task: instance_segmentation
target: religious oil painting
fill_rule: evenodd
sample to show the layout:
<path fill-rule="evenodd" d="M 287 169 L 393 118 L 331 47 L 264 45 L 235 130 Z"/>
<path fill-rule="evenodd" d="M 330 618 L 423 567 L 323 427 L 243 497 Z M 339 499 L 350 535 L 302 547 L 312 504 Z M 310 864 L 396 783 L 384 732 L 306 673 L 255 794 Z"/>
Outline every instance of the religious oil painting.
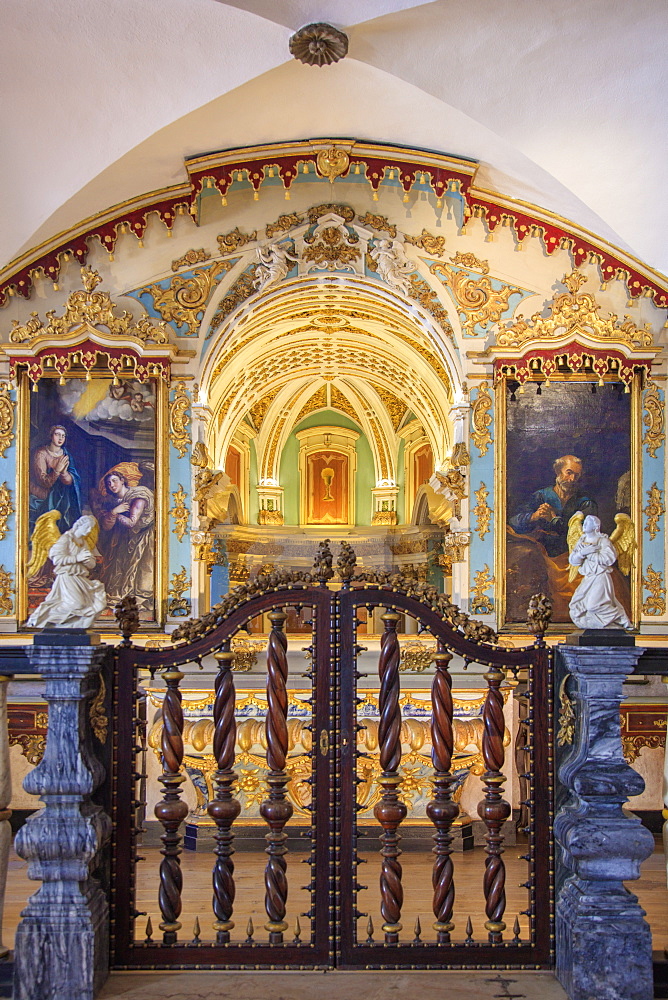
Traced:
<path fill-rule="evenodd" d="M 567 606 L 580 580 L 569 568 L 569 525 L 576 514 L 599 516 L 602 531 L 612 536 L 616 528 L 615 515 L 631 515 L 631 393 L 625 393 L 622 383 L 597 384 L 567 381 L 541 385 L 539 394 L 535 384 L 526 385 L 524 393 L 508 391 L 506 406 L 506 622 L 525 623 L 530 596 L 540 592 L 547 594 L 553 603 L 553 623 L 571 623 Z M 616 567 L 613 572 L 614 592 L 629 616 L 631 616 L 630 580 Z"/>
<path fill-rule="evenodd" d="M 348 456 L 337 452 L 323 451 L 309 454 L 307 458 L 307 493 L 308 501 L 307 524 L 346 524 L 350 521 L 349 508 Z"/>
<path fill-rule="evenodd" d="M 26 572 L 28 614 L 32 613 L 45 599 L 54 581 L 54 568 L 48 554 L 54 532 L 62 535 L 84 514 L 93 516 L 99 525 L 94 550 L 96 565 L 90 576 L 102 584 L 107 598 L 99 619 L 113 619 L 113 607 L 126 595 L 136 596 L 141 621 L 157 620 L 156 591 L 156 381 L 70 378 L 61 383 L 56 379 L 42 379 L 30 397 L 30 416 L 28 506 L 29 563 Z"/>

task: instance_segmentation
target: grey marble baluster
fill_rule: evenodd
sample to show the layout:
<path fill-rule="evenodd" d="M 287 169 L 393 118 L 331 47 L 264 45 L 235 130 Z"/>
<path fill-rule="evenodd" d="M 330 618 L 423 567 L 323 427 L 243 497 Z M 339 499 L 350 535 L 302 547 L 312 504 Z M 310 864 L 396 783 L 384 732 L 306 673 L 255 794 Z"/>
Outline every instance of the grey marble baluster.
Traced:
<path fill-rule="evenodd" d="M 104 769 L 93 753 L 88 718 L 90 701 L 98 689 L 98 674 L 110 649 L 97 645 L 98 637 L 80 630 L 49 630 L 35 636 L 35 643 L 30 652 L 30 667 L 46 680 L 44 696 L 49 708 L 48 736 L 43 761 L 23 780 L 26 791 L 40 796 L 45 807 L 32 815 L 16 836 L 16 852 L 28 861 L 28 877 L 43 882 L 23 911 L 15 943 L 14 1000 L 91 1000 L 108 974 L 109 917 L 106 897 L 92 874 L 98 865 L 101 851 L 110 834 L 110 818 L 92 801 L 92 794 L 104 778 Z"/>
<path fill-rule="evenodd" d="M 639 878 L 640 865 L 654 850 L 653 836 L 636 817 L 626 814 L 622 808 L 628 797 L 644 790 L 644 780 L 623 758 L 620 730 L 620 709 L 623 682 L 644 650 L 634 647 L 565 645 L 558 648 L 566 669 L 572 675 L 573 697 L 576 722 L 573 744 L 559 767 L 559 779 L 570 795 L 556 817 L 554 830 L 559 849 L 560 875 L 566 875 L 557 900 L 557 975 L 572 1000 L 653 1000 L 653 980 L 651 934 L 636 896 L 623 886 L 625 881 Z"/>

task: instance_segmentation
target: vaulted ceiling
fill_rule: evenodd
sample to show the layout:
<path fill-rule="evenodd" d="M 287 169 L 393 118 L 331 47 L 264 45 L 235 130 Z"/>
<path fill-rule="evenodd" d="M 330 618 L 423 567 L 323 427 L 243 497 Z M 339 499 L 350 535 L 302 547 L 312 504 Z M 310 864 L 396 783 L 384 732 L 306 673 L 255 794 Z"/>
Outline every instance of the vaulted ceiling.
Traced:
<path fill-rule="evenodd" d="M 3 96 L 0 267 L 21 252 L 107 206 L 185 179 L 183 157 L 215 149 L 314 136 L 372 138 L 459 154 L 481 161 L 477 184 L 545 207 L 628 249 L 653 267 L 668 273 L 668 200 L 664 196 L 668 123 L 665 112 L 668 9 L 657 0 L 538 3 L 534 0 L 440 0 L 419 4 L 411 0 L 137 0 L 58 0 L 5 0 L 0 7 L 0 70 Z M 287 42 L 294 29 L 318 19 L 345 29 L 350 39 L 349 56 L 326 68 L 307 67 L 290 58 Z"/>

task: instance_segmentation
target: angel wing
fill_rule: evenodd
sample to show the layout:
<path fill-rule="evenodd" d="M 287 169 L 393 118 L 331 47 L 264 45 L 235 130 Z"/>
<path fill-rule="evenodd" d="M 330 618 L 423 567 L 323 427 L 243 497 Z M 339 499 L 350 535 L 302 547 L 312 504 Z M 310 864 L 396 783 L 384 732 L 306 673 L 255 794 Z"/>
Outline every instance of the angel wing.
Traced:
<path fill-rule="evenodd" d="M 26 571 L 28 579 L 37 575 L 45 563 L 52 545 L 62 536 L 56 523 L 62 515 L 58 510 L 50 510 L 38 518 L 30 541 L 31 547 L 31 558 Z"/>
<path fill-rule="evenodd" d="M 635 535 L 635 528 L 632 520 L 627 514 L 617 513 L 614 519 L 617 526 L 610 537 L 610 541 L 616 550 L 618 558 L 618 567 L 624 575 L 629 575 L 633 564 L 634 553 L 637 546 Z"/>
<path fill-rule="evenodd" d="M 584 519 L 584 513 L 578 510 L 570 519 L 568 524 L 567 539 L 569 554 L 572 552 L 583 531 L 582 527 Z M 569 583 L 576 579 L 579 573 L 579 567 L 571 565 L 569 569 Z"/>

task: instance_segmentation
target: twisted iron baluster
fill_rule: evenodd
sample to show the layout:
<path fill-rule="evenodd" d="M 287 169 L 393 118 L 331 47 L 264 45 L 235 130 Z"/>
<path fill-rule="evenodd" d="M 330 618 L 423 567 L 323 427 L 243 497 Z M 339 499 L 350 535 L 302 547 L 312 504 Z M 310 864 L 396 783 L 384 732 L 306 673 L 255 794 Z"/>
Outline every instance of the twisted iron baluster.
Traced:
<path fill-rule="evenodd" d="M 397 771 L 401 760 L 401 712 L 399 704 L 400 688 L 399 670 L 400 650 L 396 627 L 401 616 L 395 612 L 387 611 L 380 617 L 386 627 L 382 637 L 379 664 L 380 687 L 379 698 L 379 733 L 380 763 L 383 770 L 379 780 L 382 792 L 381 799 L 374 808 L 374 815 L 385 831 L 381 836 L 381 874 L 380 878 L 382 926 L 387 944 L 397 944 L 401 927 L 400 918 L 403 901 L 402 868 L 398 859 L 401 853 L 399 846 L 400 837 L 396 829 L 408 813 L 405 804 L 398 799 L 398 788 L 401 778 Z"/>
<path fill-rule="evenodd" d="M 483 777 L 485 788 L 485 799 L 479 803 L 478 812 L 487 827 L 485 850 L 487 854 L 483 884 L 486 903 L 487 920 L 485 924 L 490 944 L 502 943 L 502 933 L 506 926 L 503 917 L 506 905 L 505 888 L 505 865 L 503 859 L 503 837 L 500 831 L 512 808 L 502 797 L 505 776 L 501 772 L 504 762 L 504 748 L 503 743 L 505 728 L 503 709 L 503 697 L 499 687 L 505 675 L 498 666 L 490 666 L 489 671 L 484 675 L 488 685 L 488 690 L 483 709 L 483 725 L 482 754 L 487 769 Z"/>
<path fill-rule="evenodd" d="M 231 670 L 234 658 L 229 639 L 224 642 L 221 652 L 214 654 L 220 668 L 215 683 L 215 698 L 213 710 L 214 726 L 213 749 L 218 768 L 213 777 L 216 788 L 216 796 L 208 805 L 208 813 L 217 825 L 215 853 L 216 859 L 213 871 L 213 908 L 216 919 L 214 926 L 217 944 L 228 944 L 230 939 L 230 931 L 234 926 L 232 916 L 235 893 L 232 824 L 239 814 L 241 805 L 233 795 L 233 789 L 237 776 L 234 770 L 236 734 L 235 707 L 235 687 Z"/>
<path fill-rule="evenodd" d="M 455 896 L 451 850 L 452 841 L 451 827 L 459 812 L 457 804 L 451 799 L 451 786 L 456 779 L 450 771 L 453 749 L 453 721 L 452 678 L 448 669 L 452 656 L 439 639 L 435 659 L 436 672 L 432 684 L 432 758 L 435 771 L 434 778 L 434 798 L 427 806 L 427 814 L 437 831 L 433 838 L 435 846 L 432 851 L 435 857 L 432 876 L 433 893 L 433 911 L 437 921 L 432 925 L 437 933 L 437 943 L 450 944 L 450 933 L 454 927 L 452 918 Z"/>
<path fill-rule="evenodd" d="M 163 919 L 159 926 L 163 933 L 163 944 L 168 945 L 175 944 L 181 924 L 178 919 L 181 909 L 182 874 L 180 860 L 181 855 L 179 828 L 188 813 L 188 805 L 180 800 L 181 786 L 185 779 L 181 771 L 184 749 L 182 736 L 184 723 L 181 692 L 178 685 L 185 675 L 176 667 L 170 667 L 163 674 L 167 687 L 162 708 L 163 727 L 161 741 L 163 772 L 159 779 L 164 789 L 164 798 L 155 807 L 155 815 L 162 824 L 165 831 L 161 838 L 163 845 L 161 852 L 159 904 Z"/>
<path fill-rule="evenodd" d="M 287 639 L 282 629 L 288 615 L 281 609 L 270 613 L 269 617 L 272 625 L 267 652 L 268 677 L 267 682 L 267 698 L 268 706 L 266 726 L 269 798 L 261 804 L 260 813 L 271 829 L 266 835 L 268 860 L 265 871 L 265 906 L 269 921 L 264 926 L 269 932 L 269 943 L 274 944 L 283 944 L 283 933 L 287 928 L 285 917 L 288 889 L 286 871 L 287 836 L 283 828 L 293 814 L 293 808 L 286 795 L 285 787 L 289 779 L 284 767 L 288 748 L 287 714 L 288 702 L 286 685 L 288 673 L 287 650 Z"/>

